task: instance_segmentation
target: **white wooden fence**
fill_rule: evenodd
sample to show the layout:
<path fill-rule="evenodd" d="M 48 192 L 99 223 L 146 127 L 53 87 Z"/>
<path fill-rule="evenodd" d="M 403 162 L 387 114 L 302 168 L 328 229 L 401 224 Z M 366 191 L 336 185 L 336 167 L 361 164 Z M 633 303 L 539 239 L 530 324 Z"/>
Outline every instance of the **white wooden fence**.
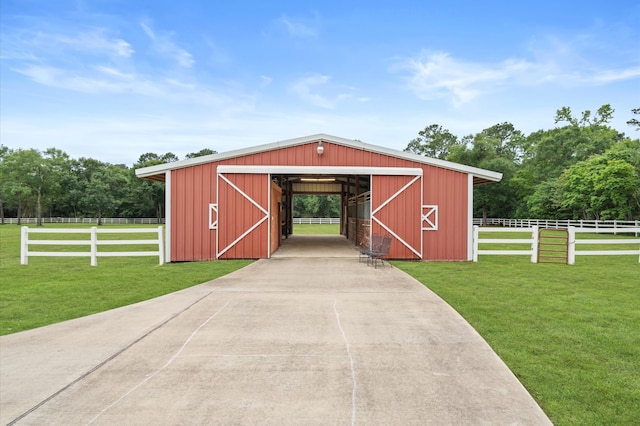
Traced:
<path fill-rule="evenodd" d="M 102 224 L 159 224 L 164 223 L 164 218 L 159 221 L 157 218 L 102 218 Z M 84 217 L 80 218 L 76 217 L 42 217 L 42 223 L 58 223 L 81 224 L 87 224 L 98 223 L 98 218 L 92 218 Z M 4 224 L 33 224 L 37 223 L 37 219 L 32 217 L 30 218 L 22 217 L 24 218 L 4 218 Z"/>
<path fill-rule="evenodd" d="M 340 218 L 293 218 L 293 224 L 340 224 Z"/>
<path fill-rule="evenodd" d="M 97 266 L 97 257 L 146 256 L 158 256 L 160 265 L 164 264 L 164 244 L 163 227 L 151 228 L 118 228 L 100 229 L 93 227 L 86 229 L 62 229 L 40 228 L 30 228 L 25 226 L 21 228 L 21 265 L 28 265 L 28 257 L 91 257 L 91 266 Z M 158 251 L 98 251 L 98 246 L 111 245 L 144 245 L 158 245 Z M 78 246 L 90 246 L 90 251 L 32 251 L 28 248 L 33 245 Z M 29 234 L 89 234 L 91 239 L 61 239 L 57 240 L 45 239 L 39 240 L 29 239 Z M 153 233 L 157 237 L 153 239 L 133 239 L 129 240 L 109 239 L 98 240 L 98 234 L 133 234 L 146 234 Z"/>
<path fill-rule="evenodd" d="M 482 232 L 501 233 L 512 233 L 517 232 L 526 233 L 530 233 L 531 236 L 527 238 L 511 238 L 513 239 L 501 238 L 492 239 L 486 238 L 479 238 L 480 226 L 473 226 L 473 261 L 478 263 L 478 255 L 529 255 L 532 263 L 537 263 L 538 241 L 538 227 L 536 226 L 529 228 L 482 228 Z M 516 244 L 527 245 L 527 248 L 515 250 L 489 250 L 485 249 L 479 250 L 479 243 L 496 244 Z"/>
<path fill-rule="evenodd" d="M 514 219 L 492 218 L 487 218 L 484 224 L 482 218 L 473 218 L 473 225 L 486 226 L 496 226 L 522 228 L 529 228 L 533 226 L 537 226 L 543 228 L 568 229 L 569 227 L 614 230 L 614 234 L 621 232 L 629 232 L 627 228 L 636 228 L 640 229 L 640 220 L 634 220 L 629 221 L 617 220 L 559 220 L 537 219 Z"/>
<path fill-rule="evenodd" d="M 478 255 L 529 255 L 533 264 L 538 262 L 539 229 L 537 226 L 516 228 L 494 227 L 480 227 L 476 225 L 473 229 L 473 261 L 478 263 Z M 622 232 L 620 228 L 597 228 L 576 228 L 571 226 L 568 228 L 569 234 L 569 239 L 567 263 L 573 265 L 576 256 L 585 255 L 595 256 L 604 255 L 638 255 L 640 264 L 640 238 L 592 239 L 576 239 L 576 233 L 614 234 Z M 576 245 L 587 245 L 591 244 L 635 246 L 635 249 L 589 250 L 576 250 Z M 518 244 L 527 245 L 527 247 L 519 250 L 495 250 L 479 249 L 479 244 Z M 479 233 L 527 233 L 531 235 L 526 238 L 480 238 Z M 623 232 L 638 235 L 640 227 L 626 228 Z"/>
<path fill-rule="evenodd" d="M 575 257 L 581 255 L 595 255 L 599 256 L 604 255 L 639 255 L 638 261 L 640 264 L 640 238 L 634 239 L 576 239 L 576 233 L 594 233 L 593 228 L 579 228 L 569 227 L 569 241 L 568 264 L 575 264 Z M 618 250 L 576 250 L 576 245 L 589 245 L 598 244 L 633 245 L 637 245 L 639 249 Z M 616 229 L 599 229 L 596 233 L 615 233 Z M 635 233 L 636 237 L 640 231 L 640 227 L 636 228 L 629 228 L 627 232 Z M 621 232 L 618 228 L 617 232 Z"/>

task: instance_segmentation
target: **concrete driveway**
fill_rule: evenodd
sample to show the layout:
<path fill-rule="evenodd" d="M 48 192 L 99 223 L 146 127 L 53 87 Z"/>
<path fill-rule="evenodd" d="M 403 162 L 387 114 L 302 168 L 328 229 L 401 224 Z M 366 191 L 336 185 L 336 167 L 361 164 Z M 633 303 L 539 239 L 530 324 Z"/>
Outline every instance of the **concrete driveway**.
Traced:
<path fill-rule="evenodd" d="M 156 299 L 75 320 L 0 338 L 0 422 L 24 425 L 59 424 L 69 425 L 158 424 L 293 424 L 382 425 L 437 424 L 538 425 L 551 423 L 513 374 L 467 322 L 437 296 L 409 276 L 387 265 L 376 269 L 358 262 L 357 253 L 350 246 L 346 257 L 290 257 L 285 254 L 257 262 L 228 276 Z"/>

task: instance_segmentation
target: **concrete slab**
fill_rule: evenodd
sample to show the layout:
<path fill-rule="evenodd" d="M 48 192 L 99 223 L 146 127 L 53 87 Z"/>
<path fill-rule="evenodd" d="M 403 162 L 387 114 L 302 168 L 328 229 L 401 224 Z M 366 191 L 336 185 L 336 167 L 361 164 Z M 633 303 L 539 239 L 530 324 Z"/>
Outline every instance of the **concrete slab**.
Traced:
<path fill-rule="evenodd" d="M 167 296 L 96 315 L 0 338 L 0 422 L 29 425 L 42 424 L 310 424 L 552 424 L 512 373 L 466 321 L 438 297 L 409 276 L 389 266 L 372 268 L 354 258 L 274 258 L 257 262 L 228 276 Z"/>
<path fill-rule="evenodd" d="M 298 258 L 305 257 L 317 258 L 322 257 L 328 258 L 341 257 L 345 257 L 349 258 L 358 257 L 359 252 L 353 242 L 341 235 L 296 235 L 294 234 L 281 241 L 281 245 L 276 252 L 272 254 L 272 257 L 279 258 L 294 257 Z"/>

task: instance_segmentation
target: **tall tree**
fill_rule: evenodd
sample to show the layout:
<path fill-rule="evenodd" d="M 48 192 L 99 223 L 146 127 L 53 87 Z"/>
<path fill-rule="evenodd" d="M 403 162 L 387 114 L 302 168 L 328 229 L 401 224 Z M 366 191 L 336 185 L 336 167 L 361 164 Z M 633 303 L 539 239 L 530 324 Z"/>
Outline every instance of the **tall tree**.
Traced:
<path fill-rule="evenodd" d="M 520 160 L 527 146 L 525 138 L 521 132 L 515 129 L 511 123 L 503 122 L 487 128 L 473 136 L 467 136 L 462 139 L 463 143 L 453 149 L 447 159 L 459 163 L 500 172 L 503 176 L 502 180 L 497 183 L 478 185 L 474 187 L 474 215 L 480 216 L 485 220 L 488 216 L 497 217 L 511 217 L 514 213 L 517 204 L 514 190 L 510 182 L 519 167 Z"/>
<path fill-rule="evenodd" d="M 635 128 L 636 131 L 640 131 L 640 119 L 639 119 L 635 117 L 628 121 L 627 120 L 627 124 Z M 636 115 L 640 116 L 640 108 L 635 108 L 631 110 L 634 115 Z"/>
<path fill-rule="evenodd" d="M 134 178 L 132 182 L 130 194 L 130 201 L 128 204 L 128 213 L 134 216 L 146 216 L 153 213 L 159 221 L 164 217 L 165 201 L 165 186 L 163 183 L 142 179 Z M 153 153 L 147 153 L 140 156 L 137 163 L 133 165 L 132 177 L 135 169 L 171 162 L 178 161 L 178 157 L 171 152 L 161 155 Z"/>
<path fill-rule="evenodd" d="M 62 184 L 65 175 L 69 173 L 71 161 L 67 153 L 61 150 L 54 148 L 48 148 L 43 154 L 45 178 L 43 188 L 43 201 L 47 203 L 51 213 L 61 202 L 64 196 L 64 191 Z"/>
<path fill-rule="evenodd" d="M 85 211 L 96 215 L 98 219 L 98 225 L 102 225 L 102 219 L 107 215 L 113 214 L 122 203 L 126 189 L 129 183 L 127 177 L 127 170 L 121 167 L 108 164 L 104 164 L 101 168 L 92 174 L 86 186 L 84 194 L 81 203 Z"/>
<path fill-rule="evenodd" d="M 461 144 L 458 138 L 448 130 L 437 124 L 431 124 L 424 129 L 418 132 L 418 137 L 410 141 L 405 150 L 405 151 L 433 158 L 446 159 L 453 148 Z"/>
<path fill-rule="evenodd" d="M 563 125 L 553 129 L 534 132 L 528 136 L 522 165 L 517 172 L 511 183 L 520 202 L 516 212 L 516 216 L 528 216 L 541 217 L 535 214 L 549 209 L 549 198 L 551 187 L 556 191 L 563 186 L 559 181 L 551 185 L 545 183 L 559 178 L 566 169 L 579 162 L 587 160 L 590 156 L 602 154 L 609 148 L 624 139 L 624 135 L 609 127 L 608 124 L 612 118 L 614 110 L 606 103 L 594 114 L 587 110 L 582 113 L 579 118 L 574 116 L 569 107 L 563 107 L 556 111 L 555 122 Z M 535 192 L 542 191 L 541 195 Z"/>
<path fill-rule="evenodd" d="M 209 149 L 210 148 L 204 148 L 197 152 L 191 153 L 186 154 L 185 158 L 188 159 L 205 156 L 215 154 L 217 153 L 217 151 Z"/>
<path fill-rule="evenodd" d="M 40 152 L 34 149 L 25 150 L 19 149 L 18 150 L 7 153 L 3 160 L 3 165 L 6 169 L 5 177 L 7 181 L 5 188 L 8 195 L 17 201 L 18 209 L 18 222 L 20 225 L 20 220 L 27 200 L 31 197 L 36 197 L 36 216 L 38 219 L 38 225 L 41 225 L 41 205 L 42 189 L 44 185 L 45 168 L 43 158 Z"/>

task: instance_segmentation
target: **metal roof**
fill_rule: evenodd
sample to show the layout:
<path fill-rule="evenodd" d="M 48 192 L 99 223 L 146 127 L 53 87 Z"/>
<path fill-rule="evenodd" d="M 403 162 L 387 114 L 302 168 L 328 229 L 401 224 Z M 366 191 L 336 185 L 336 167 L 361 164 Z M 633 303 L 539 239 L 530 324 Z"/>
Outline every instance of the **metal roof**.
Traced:
<path fill-rule="evenodd" d="M 429 157 L 369 144 L 359 141 L 323 134 L 316 134 L 262 145 L 194 158 L 136 169 L 136 175 L 141 178 L 164 181 L 164 175 L 166 171 L 190 167 L 264 152 L 322 141 L 350 147 L 354 149 L 366 151 L 403 159 L 417 163 L 424 164 L 469 174 L 473 176 L 474 184 L 489 182 L 499 182 L 502 178 L 502 173 L 492 171 Z"/>

